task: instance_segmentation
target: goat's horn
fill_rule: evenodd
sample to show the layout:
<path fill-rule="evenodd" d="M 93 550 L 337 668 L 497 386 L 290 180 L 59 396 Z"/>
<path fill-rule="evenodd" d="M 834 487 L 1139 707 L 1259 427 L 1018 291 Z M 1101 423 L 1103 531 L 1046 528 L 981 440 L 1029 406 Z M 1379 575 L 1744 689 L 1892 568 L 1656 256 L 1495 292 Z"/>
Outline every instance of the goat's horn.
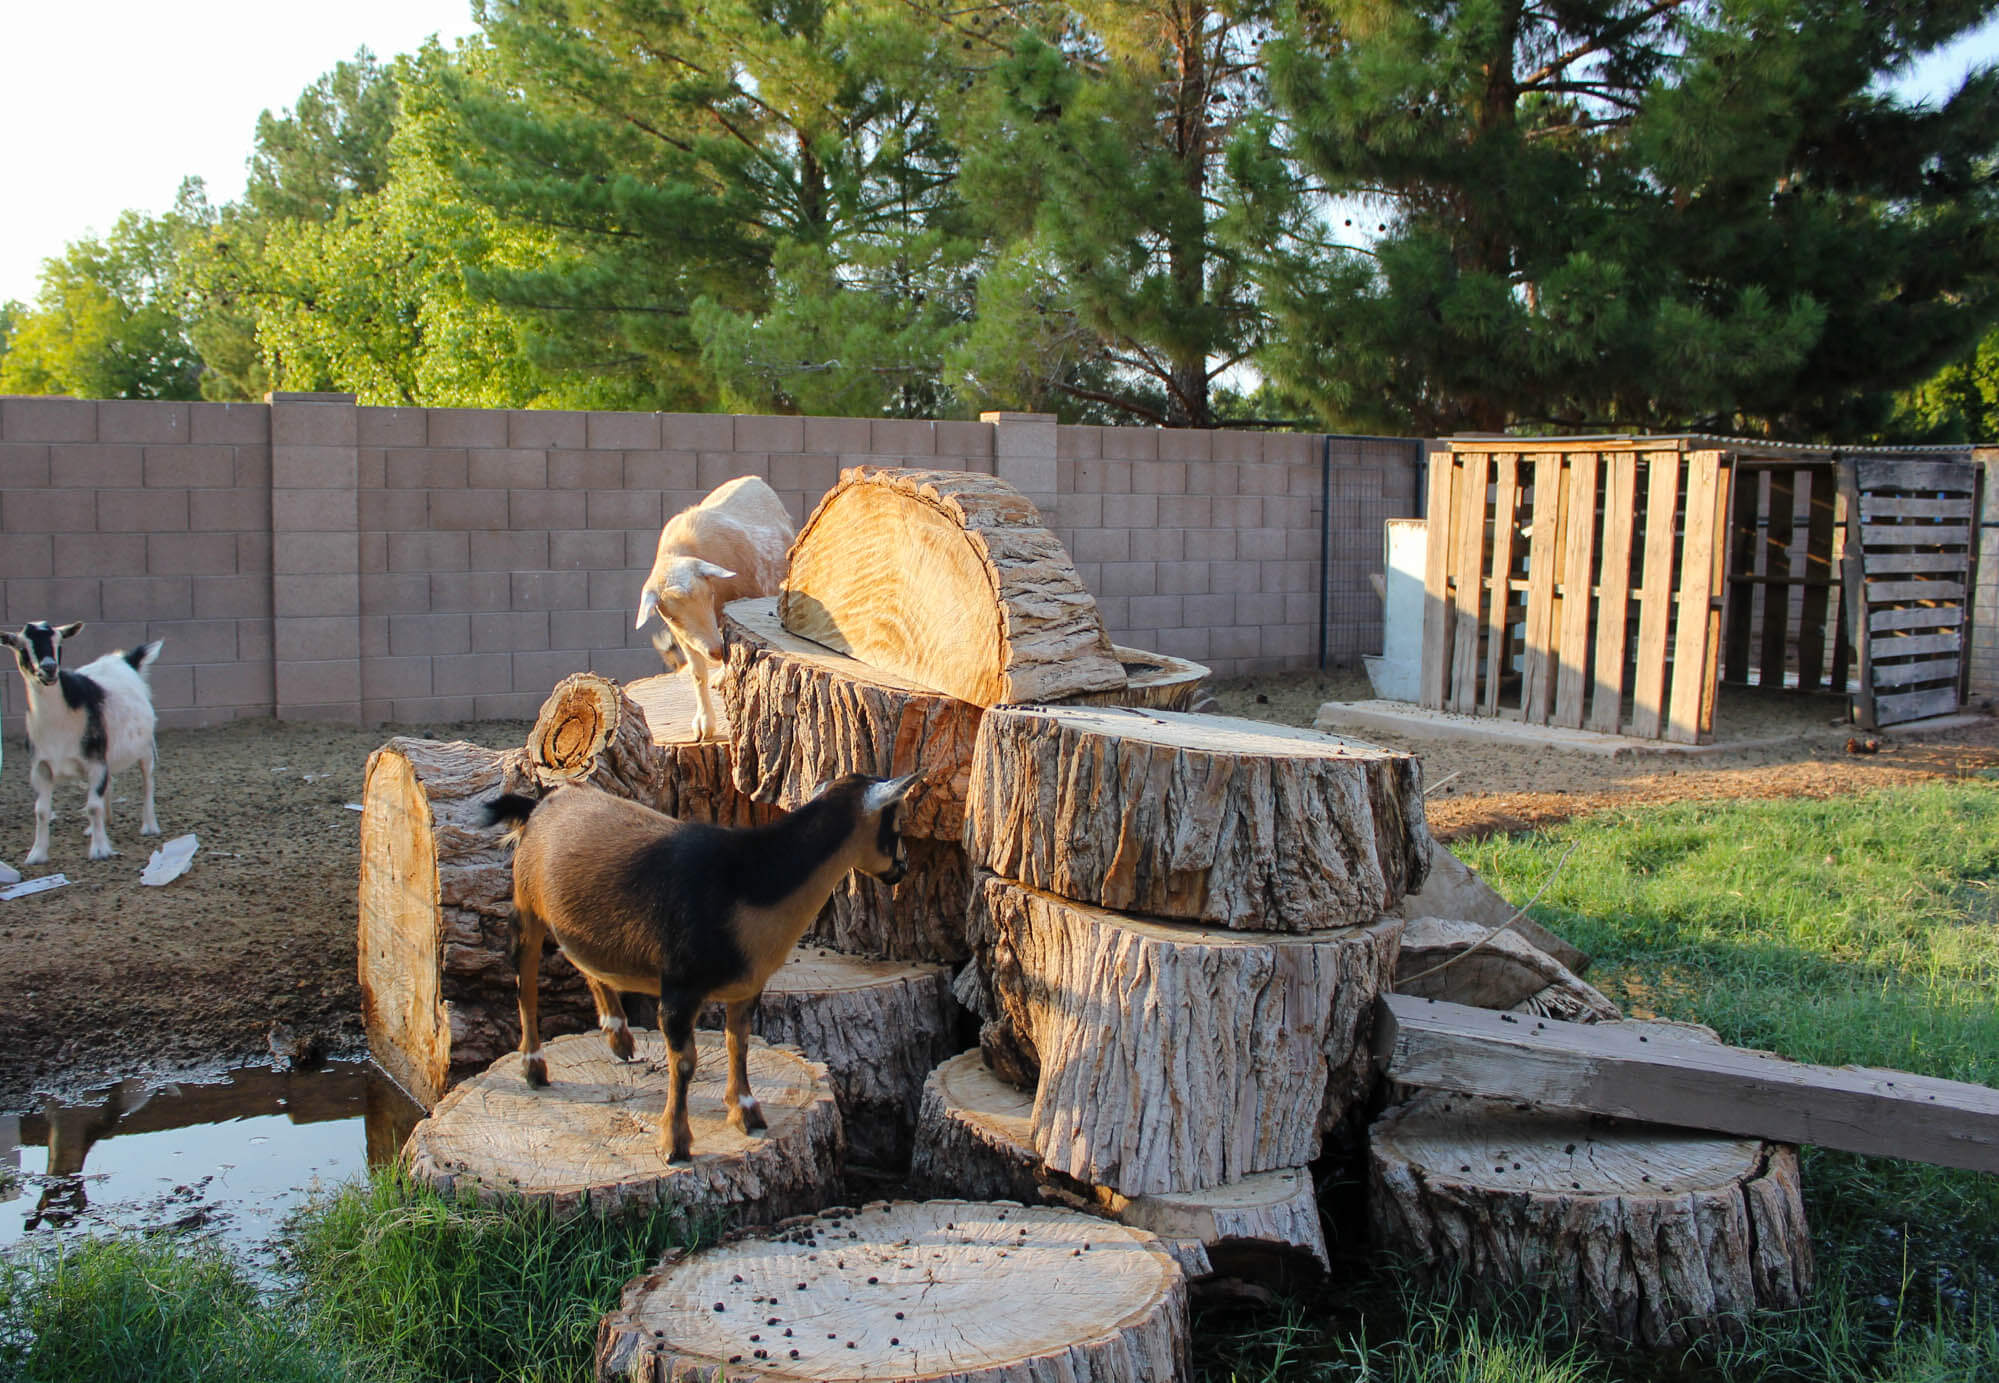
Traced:
<path fill-rule="evenodd" d="M 870 785 L 865 794 L 863 804 L 864 811 L 871 813 L 882 810 L 891 804 L 900 801 L 915 781 L 916 775 L 911 774 L 900 778 Z"/>
<path fill-rule="evenodd" d="M 639 629 L 643 628 L 654 611 L 655 605 L 654 597 L 650 591 L 643 591 L 641 596 L 634 628 Z"/>

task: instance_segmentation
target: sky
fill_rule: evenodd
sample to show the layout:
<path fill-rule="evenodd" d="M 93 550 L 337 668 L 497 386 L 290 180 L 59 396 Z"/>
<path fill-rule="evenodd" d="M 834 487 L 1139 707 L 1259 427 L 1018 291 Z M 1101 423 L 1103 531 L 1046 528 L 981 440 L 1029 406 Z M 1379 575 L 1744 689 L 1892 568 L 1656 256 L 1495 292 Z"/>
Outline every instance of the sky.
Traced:
<path fill-rule="evenodd" d="M 201 176 L 215 205 L 241 195 L 258 113 L 289 108 L 307 85 L 363 45 L 383 59 L 414 50 L 432 33 L 448 41 L 475 32 L 470 0 L 345 0 L 326 6 L 264 0 L 199 0 L 191 6 L 115 0 L 89 5 L 50 5 L 0 0 L 0 129 L 8 137 L 4 180 L 0 180 L 0 300 L 32 301 L 43 262 L 77 239 L 107 233 L 121 211 L 165 212 L 184 176 Z M 1982 29 L 1919 65 L 1898 84 L 1910 94 L 1936 96 L 1949 91 L 1973 63 L 1999 60 L 1999 15 Z"/>

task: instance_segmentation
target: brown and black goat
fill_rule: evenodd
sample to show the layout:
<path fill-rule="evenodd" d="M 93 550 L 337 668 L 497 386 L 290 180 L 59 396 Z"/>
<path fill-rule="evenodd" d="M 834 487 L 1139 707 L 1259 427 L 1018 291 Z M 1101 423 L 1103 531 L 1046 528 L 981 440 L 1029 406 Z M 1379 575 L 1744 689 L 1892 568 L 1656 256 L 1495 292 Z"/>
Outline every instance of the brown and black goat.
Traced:
<path fill-rule="evenodd" d="M 659 1149 L 671 1161 L 692 1157 L 687 1095 L 697 1059 L 693 1034 L 697 1013 L 711 999 L 726 1004 L 728 1123 L 745 1133 L 766 1125 L 749 1087 L 745 1062 L 748 1027 L 766 982 L 786 959 L 842 879 L 855 869 L 894 885 L 907 867 L 895 817 L 911 778 L 883 781 L 851 774 L 835 781 L 789 815 L 761 828 L 729 828 L 677 820 L 592 787 L 565 784 L 539 800 L 509 793 L 488 803 L 489 821 L 512 826 L 521 1045 L 525 1078 L 535 1086 L 548 1082 L 537 1017 L 538 966 L 545 930 L 587 978 L 609 1046 L 628 1061 L 635 1049 L 620 995 L 626 992 L 656 994 L 669 1060 L 669 1098 L 661 1123 Z"/>

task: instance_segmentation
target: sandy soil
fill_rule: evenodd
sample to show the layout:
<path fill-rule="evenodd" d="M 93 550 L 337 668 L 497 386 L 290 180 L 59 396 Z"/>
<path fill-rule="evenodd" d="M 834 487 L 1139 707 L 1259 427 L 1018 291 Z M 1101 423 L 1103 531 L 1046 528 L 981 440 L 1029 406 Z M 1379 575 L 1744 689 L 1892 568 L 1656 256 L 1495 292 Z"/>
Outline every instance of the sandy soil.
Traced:
<path fill-rule="evenodd" d="M 190 874 L 162 889 L 141 887 L 137 878 L 156 840 L 138 836 L 137 774 L 114 782 L 110 832 L 121 856 L 93 863 L 84 855 L 81 787 L 59 788 L 51 865 L 75 881 L 71 886 L 0 905 L 0 1033 L 0 1109 L 19 1107 L 32 1091 L 76 1090 L 126 1076 L 220 1067 L 266 1058 L 266 1034 L 274 1021 L 320 1036 L 333 1051 L 359 1049 L 355 935 L 358 803 L 367 754 L 395 730 L 247 721 L 224 729 L 162 733 L 158 809 L 166 838 L 195 830 L 202 844 Z M 1999 720 L 1931 741 L 1888 735 L 1876 756 L 1847 755 L 1837 699 L 1724 695 L 1719 723 L 1724 740 L 1798 729 L 1803 736 L 1779 748 L 1747 749 L 1698 759 L 1657 754 L 1614 760 L 1514 746 L 1396 743 L 1425 754 L 1431 823 L 1442 837 L 1522 828 L 1613 805 L 1696 797 L 1819 796 L 1999 768 Z M 1224 712 L 1308 725 L 1323 700 L 1366 697 L 1359 677 L 1302 675 L 1231 682 L 1216 689 Z M 20 867 L 33 833 L 25 747 L 10 740 L 0 783 L 0 858 Z M 522 743 L 526 722 L 497 722 L 407 730 L 499 746 Z"/>

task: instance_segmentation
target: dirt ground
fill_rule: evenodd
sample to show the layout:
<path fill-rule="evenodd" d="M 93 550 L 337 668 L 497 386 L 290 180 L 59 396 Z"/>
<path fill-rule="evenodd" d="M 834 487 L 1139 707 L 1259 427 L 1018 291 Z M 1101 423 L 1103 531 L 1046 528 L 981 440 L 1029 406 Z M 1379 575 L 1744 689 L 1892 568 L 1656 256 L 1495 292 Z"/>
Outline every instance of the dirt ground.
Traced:
<path fill-rule="evenodd" d="M 396 730 L 253 721 L 216 729 L 161 734 L 158 805 L 165 838 L 196 831 L 202 844 L 189 874 L 164 888 L 142 887 L 137 878 L 156 839 L 139 836 L 136 772 L 114 782 L 110 829 L 120 856 L 96 863 L 85 857 L 81 787 L 59 787 L 51 863 L 24 873 L 65 872 L 72 885 L 0 905 L 0 1109 L 19 1108 L 33 1092 L 72 1092 L 129 1075 L 186 1073 L 268 1059 L 267 1034 L 274 1021 L 317 1036 L 333 1051 L 360 1050 L 355 957 L 358 804 L 367 755 Z M 1611 806 L 1701 797 L 1825 796 L 1939 776 L 1961 776 L 1999 769 L 1999 720 L 1929 739 L 1885 734 L 1877 755 L 1850 756 L 1838 698 L 1771 697 L 1725 692 L 1717 725 L 1724 741 L 1802 731 L 1787 744 L 1697 757 L 1658 754 L 1612 759 L 1516 746 L 1372 738 L 1424 754 L 1432 828 L 1442 837 L 1520 829 Z M 1225 712 L 1308 726 L 1322 701 L 1368 696 L 1360 676 L 1307 674 L 1227 682 L 1216 689 Z M 0 774 L 0 859 L 20 867 L 33 833 L 25 746 L 14 738 Z M 523 742 L 526 722 L 490 722 L 402 731 L 501 746 Z"/>

